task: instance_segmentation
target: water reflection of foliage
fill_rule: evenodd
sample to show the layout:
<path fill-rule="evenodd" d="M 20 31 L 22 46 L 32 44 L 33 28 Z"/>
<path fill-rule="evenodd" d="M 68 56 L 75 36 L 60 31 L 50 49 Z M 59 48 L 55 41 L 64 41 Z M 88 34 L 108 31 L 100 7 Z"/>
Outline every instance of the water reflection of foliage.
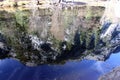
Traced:
<path fill-rule="evenodd" d="M 1 25 L 1 31 L 4 32 L 5 35 L 7 39 L 7 43 L 12 47 L 17 55 L 18 56 L 23 57 L 21 53 L 25 53 L 23 52 L 27 49 L 24 48 L 23 49 L 23 44 L 25 44 L 21 42 L 24 42 L 23 39 L 26 41 L 28 41 L 25 43 L 29 43 L 29 41 L 27 40 L 24 39 L 26 39 L 25 36 L 27 32 L 27 30 L 28 24 L 26 24 L 28 21 L 28 16 L 24 15 L 21 14 L 26 14 L 22 11 L 17 11 L 13 14 L 8 13 L 8 16 L 7 14 L 6 16 L 7 12 L 3 13 L 6 15 L 2 18 L 6 19 L 1 21 L 3 22 L 0 23 L 4 25 Z M 26 48 L 28 49 L 30 48 Z"/>
<path fill-rule="evenodd" d="M 13 14 L 8 13 L 9 15 L 6 19 L 5 19 L 5 16 L 2 18 L 0 19 L 4 19 L 6 21 L 1 21 L 2 26 L 6 26 L 1 28 L 1 29 L 5 34 L 7 38 L 8 42 L 8 43 L 14 50 L 17 55 L 16 57 L 18 58 L 25 63 L 25 62 L 30 61 L 36 61 L 39 65 L 42 58 L 43 53 L 44 55 L 48 56 L 47 62 L 51 61 L 50 56 L 51 58 L 51 54 L 60 54 L 56 57 L 59 58 L 56 60 L 60 61 L 68 59 L 72 59 L 79 58 L 79 59 L 83 58 L 86 54 L 84 54 L 84 52 L 86 49 L 88 54 L 92 52 L 96 47 L 99 42 L 99 36 L 100 32 L 98 27 L 100 26 L 99 21 L 100 17 L 99 16 L 101 15 L 97 15 L 95 18 L 92 14 L 90 19 L 85 18 L 85 16 L 83 13 L 82 16 L 79 14 L 79 11 L 73 10 L 74 11 L 64 10 L 63 12 L 57 13 L 59 20 L 57 21 L 58 26 L 57 26 L 59 30 L 59 27 L 63 27 L 64 36 L 67 36 L 68 40 L 61 40 L 56 38 L 50 31 L 51 25 L 49 25 L 47 24 L 51 22 L 51 15 L 43 15 L 46 14 L 46 10 L 39 11 L 35 12 L 34 15 L 30 15 L 30 12 L 28 11 L 20 11 L 18 10 Z M 48 44 L 50 41 L 50 50 L 54 51 L 50 53 L 41 49 L 39 50 L 33 49 L 31 42 L 28 35 L 30 35 L 37 36 L 40 40 L 44 41 L 44 43 Z M 64 25 L 60 26 L 58 25 L 60 24 L 59 21 L 62 21 Z M 69 34 L 68 34 L 64 31 L 68 30 L 71 33 Z M 32 58 L 30 57 L 34 55 L 35 57 L 37 56 L 38 58 Z M 42 31 L 44 34 L 44 29 L 46 32 L 42 37 Z M 32 25 L 28 22 L 32 22 L 33 23 Z M 10 21 L 7 21 L 6 20 L 8 20 L 10 19 Z M 28 20 L 30 19 L 31 21 Z M 64 48 L 65 45 L 65 50 Z M 7 14 L 6 12 L 5 14 Z M 9 19 L 7 18 L 9 17 Z M 97 21 L 96 19 L 97 17 Z M 56 34 L 58 34 L 57 32 Z M 37 23 L 39 24 L 36 24 Z M 54 60 L 53 61 L 54 63 Z"/>

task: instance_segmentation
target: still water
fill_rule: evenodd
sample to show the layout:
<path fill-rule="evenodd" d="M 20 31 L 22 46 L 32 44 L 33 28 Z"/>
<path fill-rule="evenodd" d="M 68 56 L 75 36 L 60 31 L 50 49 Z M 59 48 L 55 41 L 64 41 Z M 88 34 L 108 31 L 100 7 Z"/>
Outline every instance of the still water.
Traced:
<path fill-rule="evenodd" d="M 79 7 L 65 9 L 63 8 L 55 7 L 52 9 L 42 9 L 36 8 L 29 10 L 23 10 L 15 9 L 15 11 L 11 12 L 3 10 L 4 11 L 0 11 L 0 43 L 0 47 L 1 51 L 0 55 L 2 55 L 0 62 L 0 80 L 96 80 L 103 74 L 120 65 L 120 53 L 112 54 L 109 59 L 107 59 L 109 56 L 106 57 L 104 53 L 106 53 L 110 51 L 111 47 L 109 47 L 109 41 L 105 41 L 101 44 L 100 38 L 101 28 L 100 19 L 104 12 L 104 8 L 102 7 L 88 7 L 84 6 L 84 7 L 77 8 Z M 84 57 L 88 55 L 92 56 L 91 55 L 95 56 L 96 55 L 98 56 L 97 60 L 103 60 L 103 61 L 87 60 L 86 61 Z M 5 50 L 6 54 L 3 54 Z M 7 52 L 9 52 L 7 56 L 6 57 Z M 29 66 L 34 66 L 32 67 L 27 67 Z"/>
<path fill-rule="evenodd" d="M 81 7 L 74 7 L 74 9 L 68 8 L 69 9 L 62 8 L 55 6 L 54 8 L 50 9 L 43 9 L 35 8 L 28 10 L 22 10 L 16 9 L 12 12 L 4 11 L 6 10 L 0 11 L 0 29 L 1 33 L 5 38 L 4 42 L 7 42 L 3 44 L 9 46 L 14 54 L 10 54 L 10 56 L 19 59 L 22 63 L 26 64 L 30 64 L 33 63 L 36 65 L 47 63 L 60 63 L 64 62 L 69 59 L 84 59 L 82 58 L 93 51 L 93 50 L 98 49 L 102 46 L 100 45 L 99 47 L 100 39 L 100 28 L 101 24 L 100 23 L 100 19 L 104 12 L 104 8 L 102 7 L 89 7 L 85 6 Z"/>
<path fill-rule="evenodd" d="M 66 63 L 62 65 L 61 64 L 57 65 L 42 65 L 35 67 L 29 67 L 25 66 L 18 61 L 13 59 L 8 59 L 0 60 L 0 80 L 98 80 L 99 76 L 100 76 L 108 72 L 115 67 L 120 66 L 120 52 L 118 53 L 112 54 L 109 59 L 104 62 L 102 61 L 87 60 L 79 61 L 69 61 Z"/>

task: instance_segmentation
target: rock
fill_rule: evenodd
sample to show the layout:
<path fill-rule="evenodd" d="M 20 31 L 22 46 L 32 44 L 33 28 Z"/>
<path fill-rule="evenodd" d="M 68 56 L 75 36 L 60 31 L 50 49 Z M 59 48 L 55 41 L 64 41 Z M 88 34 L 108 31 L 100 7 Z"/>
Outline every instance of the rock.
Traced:
<path fill-rule="evenodd" d="M 114 69 L 108 73 L 100 77 L 99 80 L 120 80 L 120 67 L 118 67 Z"/>

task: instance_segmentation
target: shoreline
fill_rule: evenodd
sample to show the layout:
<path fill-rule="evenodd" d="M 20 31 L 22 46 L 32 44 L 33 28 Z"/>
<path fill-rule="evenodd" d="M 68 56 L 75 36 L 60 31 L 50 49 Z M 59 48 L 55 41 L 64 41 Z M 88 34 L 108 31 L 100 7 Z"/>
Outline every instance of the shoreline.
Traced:
<path fill-rule="evenodd" d="M 105 4 L 109 2 L 105 1 L 93 1 L 89 2 L 88 0 L 88 2 L 80 0 L 82 1 L 78 2 L 65 2 L 57 3 L 43 2 L 45 1 L 39 2 L 39 5 L 37 2 L 27 1 L 20 1 L 16 2 L 10 1 L 4 1 L 0 2 L 0 11 L 4 9 L 8 9 L 21 8 L 21 10 L 31 9 L 32 8 L 37 7 L 41 9 L 52 8 L 54 6 L 59 6 L 59 5 L 63 7 L 75 7 L 90 6 L 98 6 L 105 7 Z"/>

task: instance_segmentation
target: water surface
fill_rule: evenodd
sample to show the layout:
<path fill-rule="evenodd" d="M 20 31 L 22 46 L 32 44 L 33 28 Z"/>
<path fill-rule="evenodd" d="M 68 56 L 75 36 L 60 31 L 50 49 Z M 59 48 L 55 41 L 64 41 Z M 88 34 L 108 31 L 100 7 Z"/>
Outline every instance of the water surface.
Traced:
<path fill-rule="evenodd" d="M 1 80 L 68 80 L 66 79 L 73 80 L 97 80 L 99 76 L 100 76 L 108 72 L 115 67 L 120 66 L 120 62 L 119 57 L 120 59 L 120 53 L 114 53 L 116 54 L 112 54 L 109 59 L 104 62 L 102 61 L 87 60 L 79 61 L 80 60 L 76 61 L 68 61 L 68 62 L 64 64 L 52 65 L 42 65 L 35 67 L 29 67 L 25 66 L 18 61 L 13 59 L 8 59 L 0 60 L 0 76 Z"/>
<path fill-rule="evenodd" d="M 34 8 L 30 10 L 26 10 L 22 11 L 18 9 L 15 9 L 15 12 L 0 11 L 0 34 L 4 36 L 5 40 L 3 39 L 0 42 L 7 46 L 9 46 L 10 50 L 10 52 L 6 59 L 1 59 L 0 62 L 0 79 L 3 80 L 97 80 L 99 76 L 103 74 L 120 65 L 119 57 L 120 55 L 119 50 L 117 54 L 112 54 L 108 60 L 107 60 L 106 59 L 100 50 L 107 50 L 103 52 L 105 52 L 109 51 L 109 46 L 107 42 L 101 43 L 100 37 L 101 29 L 100 19 L 103 14 L 105 8 L 101 7 L 85 7 L 87 6 L 70 8 L 58 7 L 57 6 L 50 9 L 44 9 Z M 83 58 L 90 54 L 99 56 L 103 55 L 103 56 L 102 60 L 106 60 L 104 63 L 104 61 L 86 60 Z M 31 66 L 35 66 L 33 67 L 28 67 L 28 65 Z M 3 38 L 1 35 L 0 38 Z"/>

